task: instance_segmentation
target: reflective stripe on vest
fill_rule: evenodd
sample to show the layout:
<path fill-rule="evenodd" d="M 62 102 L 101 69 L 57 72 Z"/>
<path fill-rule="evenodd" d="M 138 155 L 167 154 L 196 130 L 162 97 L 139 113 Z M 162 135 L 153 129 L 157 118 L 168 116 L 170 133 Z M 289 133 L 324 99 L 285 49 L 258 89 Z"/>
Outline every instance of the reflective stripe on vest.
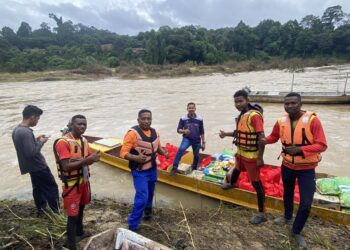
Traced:
<path fill-rule="evenodd" d="M 64 136 L 63 137 L 56 140 L 55 144 L 62 140 L 64 140 L 69 146 L 70 157 L 69 160 L 70 162 L 75 161 L 82 160 L 82 159 L 87 157 L 88 155 L 88 141 L 83 137 L 82 136 L 82 140 L 84 144 L 83 149 L 84 147 L 84 154 L 82 154 L 82 148 L 79 143 L 75 140 L 73 136 L 69 133 Z M 59 155 L 57 155 L 58 159 L 56 159 L 57 164 L 56 164 L 58 172 L 59 177 L 65 185 L 66 186 L 71 186 L 76 184 L 72 181 L 80 179 L 83 180 L 83 171 L 82 169 L 69 171 L 64 171 L 61 166 L 59 162 Z"/>
<path fill-rule="evenodd" d="M 292 122 L 288 114 L 286 112 L 278 121 L 280 132 L 280 138 L 282 145 L 282 156 L 284 160 L 288 163 L 292 165 L 300 166 L 307 165 L 319 162 L 321 160 L 321 156 L 319 153 L 304 157 L 303 155 L 297 156 L 293 156 L 284 153 L 284 149 L 289 146 L 303 146 L 310 145 L 314 143 L 314 139 L 313 135 L 311 131 L 311 123 L 316 114 L 312 112 L 305 112 L 298 120 L 295 127 L 293 132 L 292 126 Z"/>
<path fill-rule="evenodd" d="M 250 110 L 242 115 L 241 116 L 238 121 L 236 129 L 235 141 L 234 142 L 238 148 L 240 154 L 244 156 L 245 152 L 257 152 L 255 153 L 253 158 L 255 158 L 255 154 L 257 157 L 258 145 L 258 135 L 255 131 L 255 130 L 251 124 L 251 120 L 253 116 L 258 115 L 262 116 L 262 114 L 258 111 L 254 110 Z M 252 154 L 246 154 L 250 155 L 250 159 L 251 157 Z"/>
<path fill-rule="evenodd" d="M 146 155 L 146 159 L 145 163 L 139 163 L 132 161 L 130 161 L 129 167 L 133 169 L 142 170 L 146 170 L 156 166 L 156 160 L 159 142 L 159 138 L 157 133 L 152 127 L 151 130 L 151 137 L 147 137 L 143 132 L 137 125 L 129 130 L 136 132 L 135 133 L 137 137 L 137 142 L 135 147 L 130 153 L 134 154 L 138 154 L 142 153 L 142 154 Z"/>

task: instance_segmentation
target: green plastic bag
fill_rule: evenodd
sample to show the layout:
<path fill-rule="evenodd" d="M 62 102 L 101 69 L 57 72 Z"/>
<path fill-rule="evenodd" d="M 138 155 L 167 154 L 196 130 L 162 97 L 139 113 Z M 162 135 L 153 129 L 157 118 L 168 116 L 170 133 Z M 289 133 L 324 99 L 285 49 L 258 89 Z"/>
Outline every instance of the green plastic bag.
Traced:
<path fill-rule="evenodd" d="M 350 188 L 350 176 L 337 176 L 332 179 L 335 179 L 337 181 L 338 185 L 342 185 L 349 186 Z"/>
<path fill-rule="evenodd" d="M 233 151 L 226 148 L 225 147 L 222 153 L 223 156 L 226 157 L 230 157 L 230 158 L 234 157 L 234 153 L 235 154 Z"/>
<path fill-rule="evenodd" d="M 342 190 L 339 197 L 340 199 L 340 203 L 341 207 L 350 208 L 350 189 L 344 189 L 346 190 Z"/>
<path fill-rule="evenodd" d="M 340 193 L 339 185 L 337 181 L 333 178 L 321 178 L 316 180 L 316 185 L 317 191 L 321 194 L 335 195 L 339 195 Z"/>

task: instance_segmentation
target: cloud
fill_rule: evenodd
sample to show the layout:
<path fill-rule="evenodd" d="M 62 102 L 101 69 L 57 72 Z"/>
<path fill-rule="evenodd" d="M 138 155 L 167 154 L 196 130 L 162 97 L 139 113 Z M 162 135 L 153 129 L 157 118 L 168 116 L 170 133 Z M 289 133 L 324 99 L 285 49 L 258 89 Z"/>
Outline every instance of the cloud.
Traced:
<path fill-rule="evenodd" d="M 218 28 L 237 25 L 240 20 L 251 26 L 255 26 L 264 19 L 272 19 L 283 23 L 295 19 L 299 20 L 309 14 L 320 16 L 328 6 L 341 5 L 344 12 L 350 13 L 350 1 L 346 0 L 337 1 L 333 0 L 223 0 L 135 0 L 131 1 L 121 0 L 44 0 L 0 0 L 0 21 L 1 27 L 8 26 L 16 31 L 22 21 L 29 23 L 34 30 L 43 22 L 47 22 L 52 27 L 56 26 L 55 22 L 48 17 L 48 13 L 54 13 L 58 16 L 62 16 L 64 20 L 70 20 L 74 23 L 80 23 L 102 29 L 106 29 L 121 34 L 136 34 L 141 31 L 156 29 L 166 25 L 172 27 L 194 24 L 209 28 Z"/>

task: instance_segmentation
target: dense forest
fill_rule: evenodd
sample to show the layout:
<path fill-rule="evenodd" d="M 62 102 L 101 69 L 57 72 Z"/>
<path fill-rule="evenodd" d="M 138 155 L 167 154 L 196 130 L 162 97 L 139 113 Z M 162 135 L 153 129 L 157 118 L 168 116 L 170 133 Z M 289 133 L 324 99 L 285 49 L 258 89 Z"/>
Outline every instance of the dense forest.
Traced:
<path fill-rule="evenodd" d="M 257 26 L 251 27 L 241 21 L 234 27 L 228 27 L 217 29 L 208 29 L 193 25 L 177 28 L 171 28 L 167 26 L 160 27 L 157 31 L 153 30 L 145 32 L 140 32 L 137 36 L 119 35 L 109 31 L 86 26 L 82 24 L 75 24 L 50 12 L 49 17 L 55 21 L 57 27 L 50 27 L 44 22 L 34 31 L 28 23 L 22 22 L 17 31 L 5 26 L 0 30 L 0 72 L 14 72 L 37 71 L 63 69 L 72 69 L 91 64 L 100 64 L 109 67 L 116 67 L 124 62 L 129 63 L 142 62 L 148 64 L 177 64 L 189 61 L 196 63 L 209 65 L 221 63 L 231 60 L 240 61 L 252 59 L 260 60 L 265 62 L 274 57 L 286 59 L 293 58 L 335 57 L 350 60 L 350 15 L 342 10 L 340 5 L 327 8 L 321 17 L 310 15 L 305 16 L 301 21 L 291 20 L 283 24 L 270 19 L 261 21 Z"/>

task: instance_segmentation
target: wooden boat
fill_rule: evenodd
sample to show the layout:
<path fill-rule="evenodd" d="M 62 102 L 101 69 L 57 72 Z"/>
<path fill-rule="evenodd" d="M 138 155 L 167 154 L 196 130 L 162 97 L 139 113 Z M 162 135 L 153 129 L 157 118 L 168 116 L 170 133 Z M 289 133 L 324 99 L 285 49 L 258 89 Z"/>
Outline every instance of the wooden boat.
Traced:
<path fill-rule="evenodd" d="M 197 193 L 206 196 L 246 207 L 257 209 L 256 194 L 252 192 L 240 189 L 223 190 L 219 184 L 199 179 L 192 176 L 177 174 L 174 176 L 170 177 L 168 171 L 158 170 L 158 181 L 175 187 Z M 113 138 L 109 139 L 116 141 L 116 146 L 107 147 L 95 142 L 102 138 L 86 136 L 90 144 L 91 149 L 94 151 L 100 150 L 101 154 L 101 161 L 118 168 L 129 172 L 128 161 L 119 157 L 122 141 L 122 139 Z M 313 206 L 311 213 L 314 216 L 336 223 L 346 225 L 350 228 L 350 214 L 318 206 Z M 283 200 L 275 197 L 267 196 L 266 199 L 266 207 L 268 211 L 277 212 L 281 212 L 284 210 L 283 205 Z M 189 164 L 192 162 L 193 156 L 192 152 L 186 152 L 182 158 L 181 162 Z M 330 177 L 326 174 L 318 173 L 317 178 Z M 208 155 L 204 154 L 200 154 L 200 161 Z"/>
<path fill-rule="evenodd" d="M 326 92 L 298 92 L 302 97 L 302 102 L 305 104 L 350 104 L 350 92 L 346 93 Z M 274 103 L 284 103 L 284 96 L 290 92 L 268 91 L 250 91 L 249 96 L 251 102 Z"/>

